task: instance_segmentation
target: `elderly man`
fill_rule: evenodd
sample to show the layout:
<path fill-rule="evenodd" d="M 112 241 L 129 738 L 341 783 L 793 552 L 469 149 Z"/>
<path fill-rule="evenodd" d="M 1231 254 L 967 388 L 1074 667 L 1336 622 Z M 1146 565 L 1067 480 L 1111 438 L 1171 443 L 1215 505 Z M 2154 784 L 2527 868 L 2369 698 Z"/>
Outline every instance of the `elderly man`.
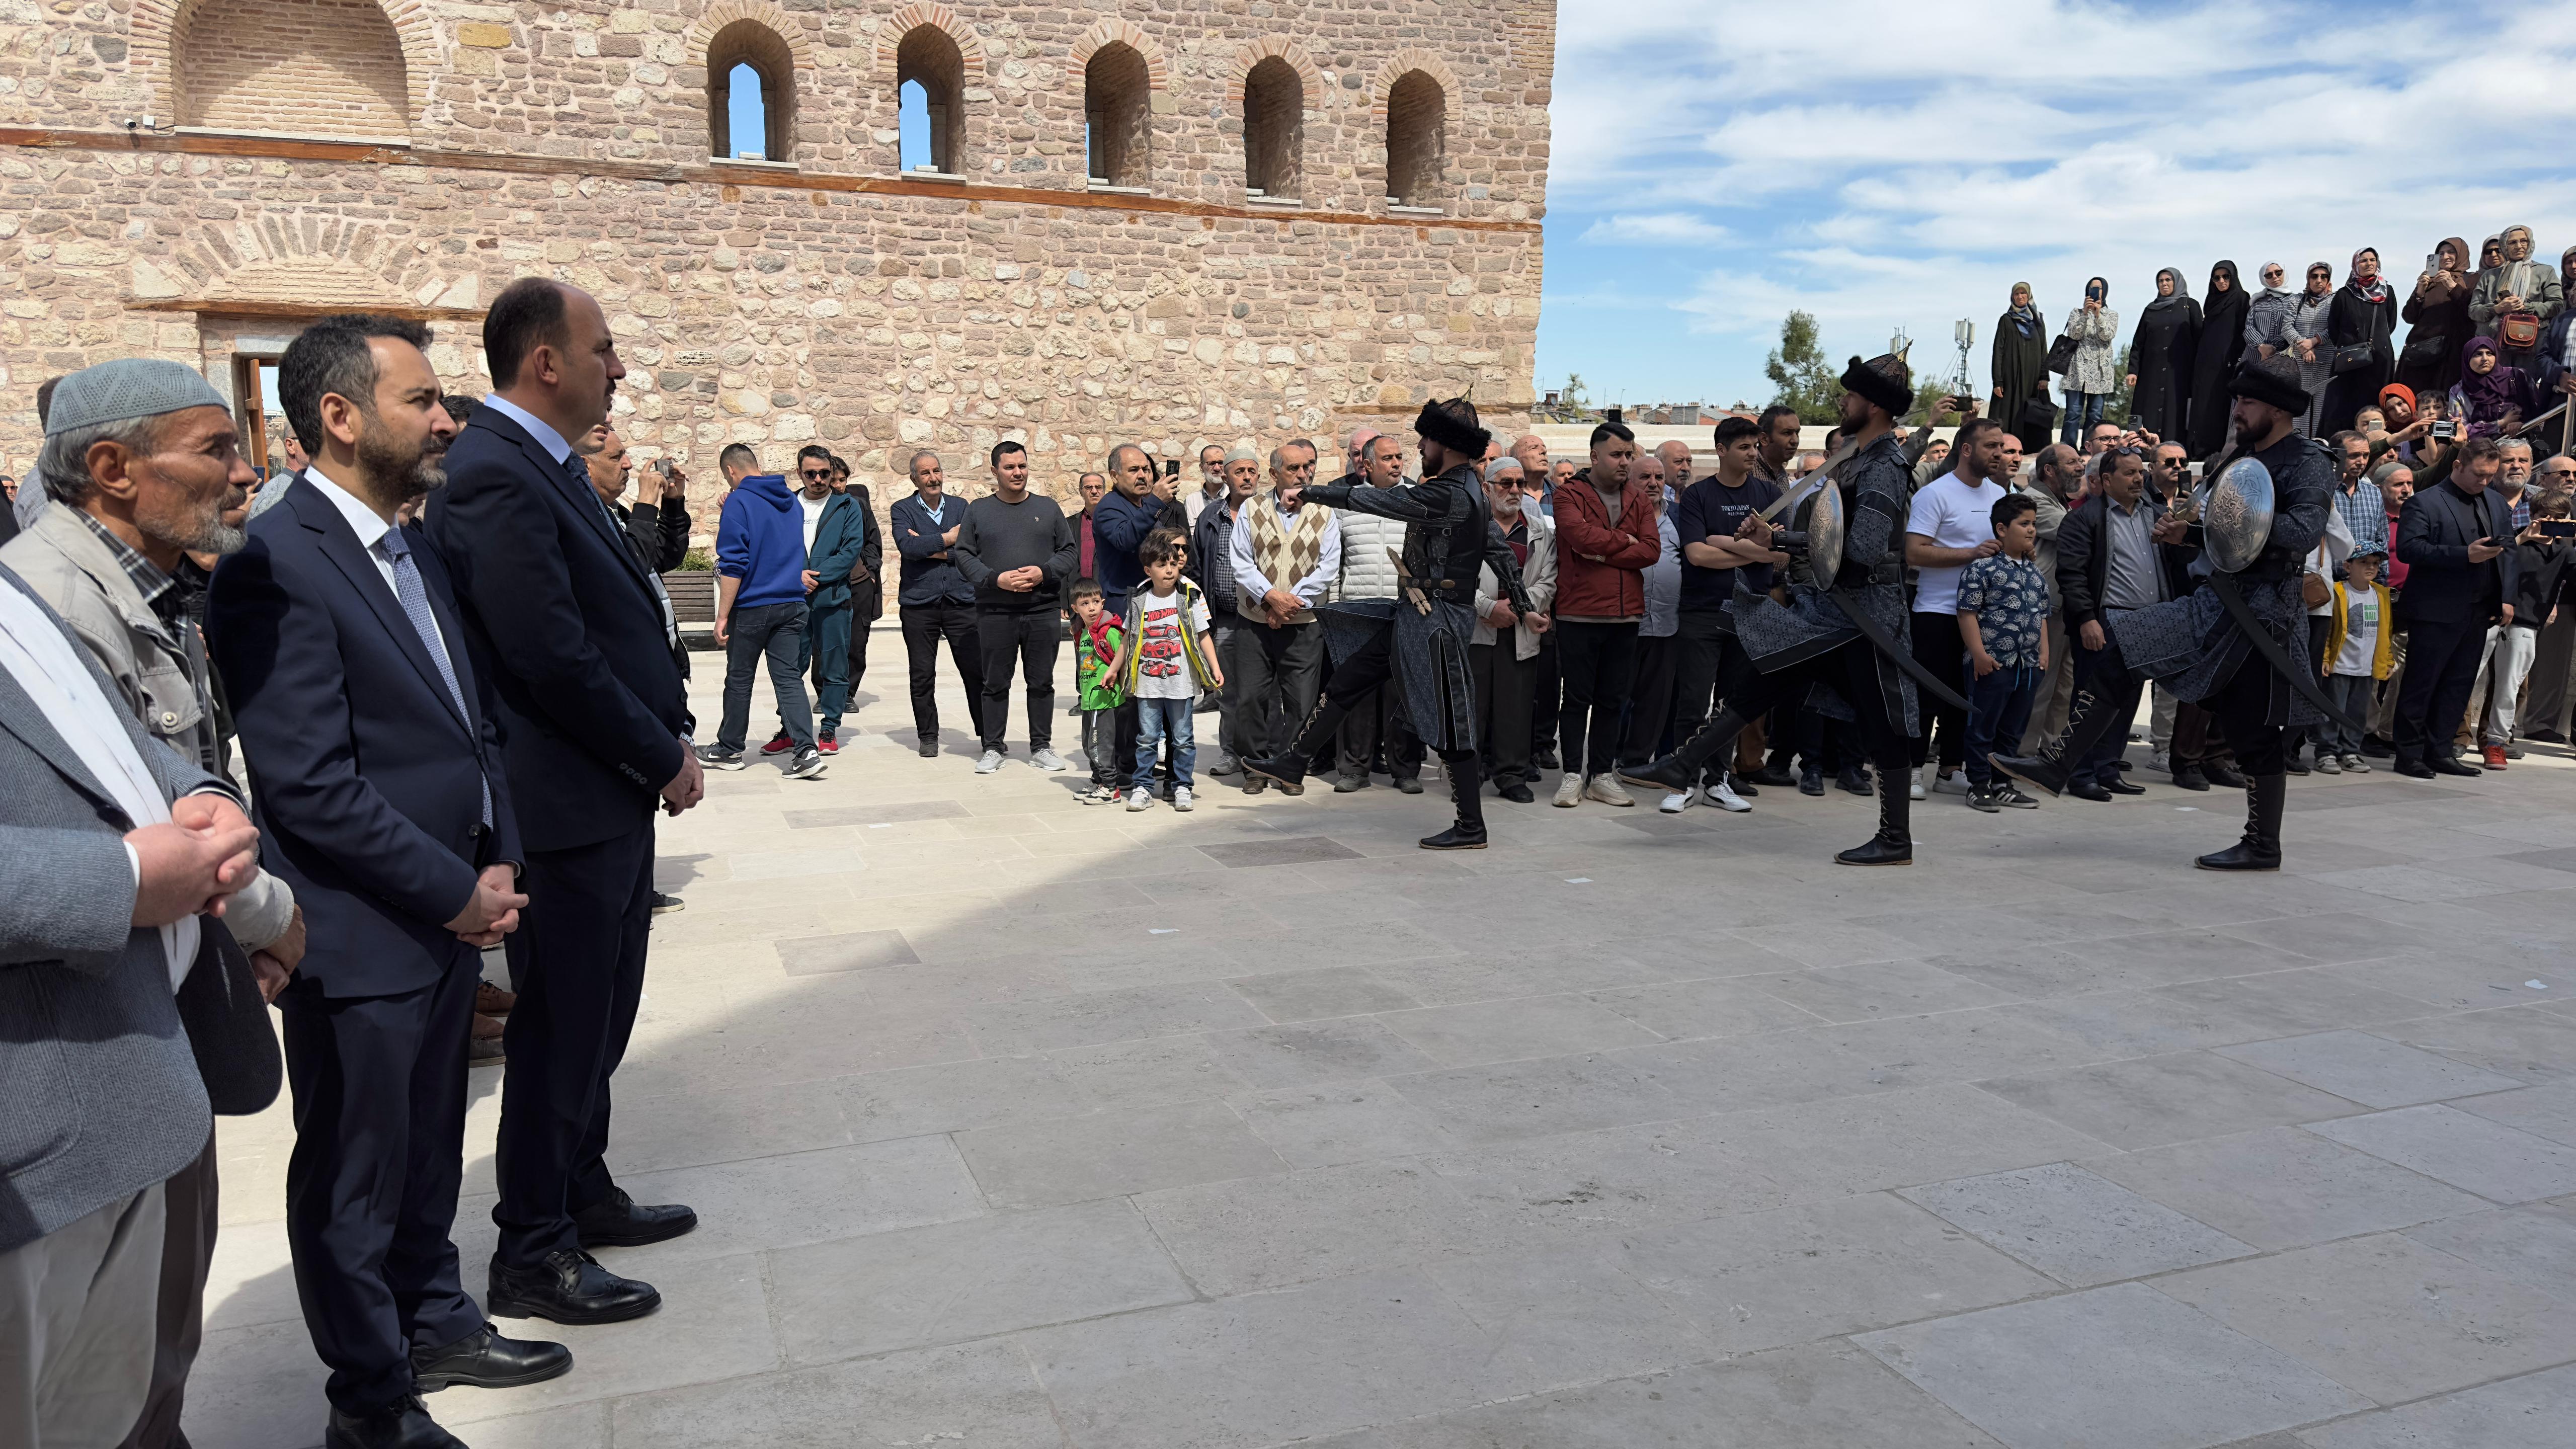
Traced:
<path fill-rule="evenodd" d="M 1402 680 L 1394 680 L 1352 703 L 1338 737 L 1339 772 L 1333 789 L 1344 794 L 1368 787 L 1378 754 L 1395 788 L 1402 794 L 1420 794 L 1419 774 L 1425 751 L 1403 710 Z M 1394 599 L 1399 593 L 1395 561 L 1404 547 L 1405 524 L 1393 518 L 1354 512 L 1339 518 L 1341 558 L 1333 595 L 1335 600 Z M 1360 471 L 1338 482 L 1360 487 L 1391 489 L 1404 481 L 1402 445 L 1398 439 L 1367 430 Z"/>
<path fill-rule="evenodd" d="M 1224 446 L 1209 442 L 1198 450 L 1197 461 L 1200 472 L 1200 486 L 1189 494 L 1184 503 L 1185 518 L 1194 531 L 1199 520 L 1210 506 L 1222 503 L 1229 494 L 1227 452 Z"/>
<path fill-rule="evenodd" d="M 1238 610 L 1245 623 L 1236 636 L 1235 658 L 1223 666 L 1228 677 L 1241 676 L 1239 699 L 1247 758 L 1271 756 L 1285 746 L 1312 712 L 1322 685 L 1325 643 L 1312 610 L 1329 597 L 1341 564 L 1341 527 L 1334 508 L 1281 502 L 1281 490 L 1299 490 L 1312 483 L 1316 455 L 1310 446 L 1293 442 L 1274 447 L 1270 456 L 1271 486 L 1242 508 L 1229 544 Z M 1261 774 L 1248 774 L 1244 793 L 1259 794 L 1267 782 Z M 1302 779 L 1279 779 L 1283 794 L 1302 794 Z"/>
<path fill-rule="evenodd" d="M 1668 510 L 1693 480 L 1693 451 L 1688 443 L 1675 439 L 1659 444 L 1654 451 L 1663 468 Z"/>
<path fill-rule="evenodd" d="M 1075 484 L 1081 508 L 1069 521 L 1075 532 L 1078 550 L 1076 578 L 1096 578 L 1096 545 L 1095 524 L 1098 505 L 1109 491 L 1108 475 L 1097 470 L 1080 473 Z"/>
<path fill-rule="evenodd" d="M 25 589 L 59 614 L 141 730 L 213 777 L 229 775 L 230 749 L 197 615 L 209 577 L 199 561 L 238 551 L 252 470 L 236 450 L 234 421 L 222 399 L 194 370 L 166 361 L 132 360 L 101 365 L 66 380 L 53 413 L 44 477 L 55 503 L 0 554 Z M 263 1109 L 275 1095 L 275 1038 L 263 1016 L 251 1018 L 239 1036 L 216 1033 L 198 1004 L 253 989 L 272 999 L 303 955 L 304 933 L 294 894 L 277 876 L 254 870 L 219 924 L 207 923 L 180 995 L 216 1111 L 239 1115 Z M 200 1341 L 203 1295 L 219 1220 L 215 1144 L 210 1132 L 193 1162 L 168 1178 L 149 1396 L 124 1443 L 155 1448 L 177 1442 L 185 1384 Z"/>
<path fill-rule="evenodd" d="M 937 655 L 944 639 L 963 690 L 970 726 L 980 742 L 983 731 L 983 682 L 980 644 L 976 636 L 973 589 L 952 559 L 952 550 L 964 525 L 967 504 L 945 493 L 943 462 L 935 452 L 920 450 L 909 459 L 908 471 L 915 493 L 890 505 L 889 522 L 899 557 L 898 613 L 909 661 L 909 687 L 920 757 L 935 758 L 939 755 L 939 728 L 935 689 Z"/>
<path fill-rule="evenodd" d="M 1469 651 L 1482 768 L 1502 798 L 1520 804 L 1533 803 L 1528 697 L 1537 682 L 1540 641 L 1550 627 L 1556 568 L 1553 541 L 1547 520 L 1528 505 L 1527 471 L 1516 456 L 1486 465 L 1483 487 L 1489 514 L 1520 569 L 1528 612 L 1516 611 L 1509 591 L 1489 560 L 1481 565 L 1474 607 L 1476 622 Z"/>

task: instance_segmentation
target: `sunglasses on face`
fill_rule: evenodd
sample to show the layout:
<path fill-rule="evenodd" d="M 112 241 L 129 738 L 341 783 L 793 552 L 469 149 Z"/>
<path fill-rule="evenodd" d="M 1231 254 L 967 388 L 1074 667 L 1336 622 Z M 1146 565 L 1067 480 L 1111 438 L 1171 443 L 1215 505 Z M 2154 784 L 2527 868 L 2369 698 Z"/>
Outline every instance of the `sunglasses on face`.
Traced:
<path fill-rule="evenodd" d="M 808 469 L 799 471 L 803 477 L 810 480 L 827 480 L 833 475 L 830 469 Z"/>

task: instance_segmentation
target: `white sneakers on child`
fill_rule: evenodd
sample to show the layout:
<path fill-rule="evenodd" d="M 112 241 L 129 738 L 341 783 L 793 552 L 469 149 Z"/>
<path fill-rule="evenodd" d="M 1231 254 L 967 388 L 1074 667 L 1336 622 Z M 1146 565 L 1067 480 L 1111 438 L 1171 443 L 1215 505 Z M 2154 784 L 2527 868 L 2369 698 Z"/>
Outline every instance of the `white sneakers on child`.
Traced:
<path fill-rule="evenodd" d="M 1131 790 L 1128 795 L 1126 809 L 1131 813 L 1147 811 L 1153 803 L 1153 796 L 1148 788 L 1138 787 Z"/>
<path fill-rule="evenodd" d="M 1170 807 L 1177 812 L 1191 812 L 1194 808 L 1193 792 L 1189 786 L 1174 786 Z"/>

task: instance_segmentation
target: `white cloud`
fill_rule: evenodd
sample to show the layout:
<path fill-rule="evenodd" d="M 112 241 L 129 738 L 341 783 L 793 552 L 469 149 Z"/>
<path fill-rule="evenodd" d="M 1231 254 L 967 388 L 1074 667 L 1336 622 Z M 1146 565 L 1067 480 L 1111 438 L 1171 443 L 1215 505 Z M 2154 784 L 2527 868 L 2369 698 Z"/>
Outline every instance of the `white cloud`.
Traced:
<path fill-rule="evenodd" d="M 2213 262 L 2331 261 L 2340 277 L 2355 246 L 2371 243 L 2400 277 L 2445 234 L 2478 239 L 2516 221 L 2534 226 L 2547 257 L 2576 240 L 2576 167 L 2562 141 L 2576 121 L 2576 6 L 2475 1 L 2434 14 L 2387 0 L 2259 0 L 2162 12 L 2069 0 L 1959 0 L 1930 12 L 1901 0 L 1830 0 L 1826 6 L 1746 7 L 1653 0 L 1596 14 L 1562 11 L 1553 118 L 1549 293 L 1650 297 L 1674 315 L 1669 343 L 1640 348 L 1632 311 L 1604 304 L 1542 313 L 1541 373 L 1573 368 L 1639 396 L 1764 392 L 1759 359 L 1791 306 L 1818 314 L 1830 349 L 1873 347 L 1897 327 L 1943 339 L 1955 317 L 1990 328 L 2013 281 L 2032 281 L 2044 309 L 2061 315 L 2094 273 L 2110 279 L 2115 304 L 2132 320 L 2158 266 L 2181 266 L 2199 292 Z"/>

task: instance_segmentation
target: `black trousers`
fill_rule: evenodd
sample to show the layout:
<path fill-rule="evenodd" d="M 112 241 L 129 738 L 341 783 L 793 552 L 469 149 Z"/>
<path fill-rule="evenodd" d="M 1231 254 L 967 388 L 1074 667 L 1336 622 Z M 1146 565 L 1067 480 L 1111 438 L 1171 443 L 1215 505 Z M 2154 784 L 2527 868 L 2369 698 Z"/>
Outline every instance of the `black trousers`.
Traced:
<path fill-rule="evenodd" d="M 1939 700 L 1928 691 L 1917 690 L 1918 714 L 1917 732 L 1909 744 L 1909 760 L 1917 768 L 1933 759 L 1935 727 L 1939 729 L 1938 758 L 1942 774 L 1954 771 L 1965 762 L 1966 712 Z M 1965 645 L 1955 613 L 1917 612 L 1911 615 L 1911 646 L 1915 660 L 1964 695 Z"/>
<path fill-rule="evenodd" d="M 1479 750 L 1487 777 L 1498 786 L 1527 781 L 1532 777 L 1531 706 L 1539 676 L 1539 659 L 1516 659 L 1514 642 L 1505 634 L 1492 645 L 1470 645 L 1469 659 L 1476 700 Z"/>
<path fill-rule="evenodd" d="M 1371 761 L 1383 747 L 1387 774 L 1394 779 L 1418 778 L 1425 753 L 1401 702 L 1401 686 L 1391 679 L 1354 707 L 1343 722 L 1338 735 L 1338 771 L 1364 779 L 1371 773 Z"/>
<path fill-rule="evenodd" d="M 1023 673 L 1031 751 L 1051 747 L 1055 696 L 1054 671 L 1062 637 L 1061 624 L 1053 608 L 1042 608 L 1019 612 L 977 611 L 976 622 L 980 643 L 982 683 L 981 740 L 986 751 L 1005 751 L 1009 694 L 1015 666 Z"/>
<path fill-rule="evenodd" d="M 2331 635 L 2332 620 L 2330 615 L 2310 615 L 2307 619 L 2306 635 L 2309 659 L 2313 662 L 2320 660 Z M 2327 738 L 2320 729 L 2310 726 L 2295 726 L 2285 732 L 2284 749 L 2286 758 L 2296 758 L 2310 737 Z M 2330 694 L 2333 687 L 2329 679 L 2327 685 Z M 2472 685 L 2476 675 L 2472 669 Z"/>
<path fill-rule="evenodd" d="M 345 1413 L 381 1410 L 412 1390 L 411 1349 L 446 1345 L 481 1329 L 485 1318 L 463 1287 L 452 1232 L 461 1178 L 466 1107 L 466 1047 L 480 953 L 458 941 L 443 974 L 432 984 L 392 997 L 329 998 L 312 978 L 298 978 L 280 998 L 287 1075 L 292 1091 L 296 1133 L 287 1173 L 286 1224 L 301 1309 L 316 1352 L 329 1370 L 325 1395 Z"/>
<path fill-rule="evenodd" d="M 960 676 L 973 732 L 979 740 L 984 736 L 981 648 L 975 634 L 974 612 L 969 606 L 951 603 L 900 607 L 900 625 L 908 653 L 910 694 L 919 739 L 934 741 L 940 732 L 935 695 L 935 672 L 940 641 L 945 640 L 953 663 Z"/>
<path fill-rule="evenodd" d="M 1725 707 L 1751 720 L 1781 705 L 1802 699 L 1813 685 L 1820 682 L 1837 691 L 1859 717 L 1856 730 L 1868 760 L 1882 772 L 1906 769 L 1909 743 L 1890 723 L 1891 703 L 1882 692 L 1876 650 L 1865 640 L 1854 640 L 1776 672 L 1756 672 L 1738 697 L 1728 698 Z M 1713 766 L 1732 758 L 1732 745 L 1708 762 Z M 1843 722 L 1824 720 L 1827 729 Z"/>
<path fill-rule="evenodd" d="M 1256 757 L 1267 757 L 1287 749 L 1311 715 L 1324 685 L 1327 652 L 1321 624 L 1311 622 L 1275 628 L 1248 619 L 1232 638 L 1232 653 L 1222 661 L 1230 684 L 1238 684 L 1238 721 L 1244 744 Z M 1354 691 L 1335 687 L 1331 698 L 1354 711 L 1371 685 Z M 1330 748 L 1319 751 L 1320 757 L 1330 759 Z"/>
<path fill-rule="evenodd" d="M 1740 695 L 1758 672 L 1735 635 L 1726 625 L 1726 614 L 1716 610 L 1693 610 L 1680 613 L 1676 635 L 1672 732 L 1676 741 L 1687 739 L 1705 722 L 1716 702 L 1731 701 Z M 1714 783 L 1731 768 L 1732 755 L 1713 762 L 1706 772 L 1706 783 Z M 1791 742 L 1782 737 L 1777 746 L 1784 761 Z"/>
<path fill-rule="evenodd" d="M 627 1047 L 643 988 L 651 903 L 654 830 L 649 818 L 641 827 L 593 844 L 557 851 L 529 851 L 521 886 L 530 899 L 517 933 L 527 941 L 516 1006 L 506 1023 L 504 1095 L 496 1148 L 498 1259 L 514 1267 L 534 1267 L 550 1252 L 580 1248 L 572 1216 L 609 1198 L 615 1186 L 604 1160 L 611 1117 L 610 1080 Z"/>
<path fill-rule="evenodd" d="M 1336 663 L 1319 697 L 1326 703 L 1346 710 L 1356 709 L 1389 684 L 1394 668 L 1392 624 L 1379 627 L 1367 642 Z M 1477 757 L 1476 750 L 1432 749 L 1456 780 L 1458 772 Z M 1292 749 L 1300 740 L 1294 726 L 1279 748 Z M 1332 742 L 1319 742 L 1318 754 Z M 1471 666 L 1475 653 L 1475 646 L 1469 645 Z"/>
<path fill-rule="evenodd" d="M 1563 694 L 1557 722 L 1564 770 L 1586 775 L 1610 773 L 1616 762 L 1619 721 L 1634 684 L 1639 624 L 1560 622 L 1551 632 L 1557 636 Z"/>
<path fill-rule="evenodd" d="M 868 607 L 855 605 L 851 613 L 847 676 L 848 689 L 854 693 L 862 684 L 868 663 L 869 639 L 873 624 L 881 614 L 881 606 L 872 610 Z"/>
<path fill-rule="evenodd" d="M 2100 651 L 2085 648 L 2079 635 L 2069 635 L 2068 644 L 2073 651 L 2072 686 L 2079 697 L 2088 692 L 2098 695 L 2111 717 L 2110 727 L 2083 759 L 2070 762 L 2070 779 L 2094 781 L 2110 762 L 2122 757 L 2128 740 L 2128 729 L 2147 681 L 2127 669 L 2118 650 L 2107 646 Z"/>
<path fill-rule="evenodd" d="M 1675 636 L 1646 637 L 1641 633 L 1637 641 L 1635 675 L 1618 753 L 1621 764 L 1641 764 L 1656 758 L 1662 751 L 1673 720 L 1673 707 L 1679 650 Z"/>
<path fill-rule="evenodd" d="M 1557 738 L 1561 707 L 1562 677 L 1558 630 L 1553 629 L 1541 636 L 1539 651 L 1534 660 L 1538 670 L 1532 698 L 1531 736 L 1534 749 L 1552 748 Z"/>
<path fill-rule="evenodd" d="M 2233 750 L 2239 771 L 2250 777 L 2283 774 L 2287 766 L 2286 729 L 2268 722 L 2275 680 L 2267 663 L 2250 653 L 2221 688 L 2202 703 L 2213 724 L 2224 731 L 2226 741 Z M 2470 648 L 2470 675 L 2474 677 L 2477 648 Z M 2284 681 L 2279 688 L 2291 687 Z"/>
<path fill-rule="evenodd" d="M 2474 686 L 2488 623 L 2481 619 L 2454 623 L 2410 622 L 2405 669 L 2393 726 L 2393 748 L 2399 761 L 2420 761 L 2434 754 L 2450 753 Z"/>

